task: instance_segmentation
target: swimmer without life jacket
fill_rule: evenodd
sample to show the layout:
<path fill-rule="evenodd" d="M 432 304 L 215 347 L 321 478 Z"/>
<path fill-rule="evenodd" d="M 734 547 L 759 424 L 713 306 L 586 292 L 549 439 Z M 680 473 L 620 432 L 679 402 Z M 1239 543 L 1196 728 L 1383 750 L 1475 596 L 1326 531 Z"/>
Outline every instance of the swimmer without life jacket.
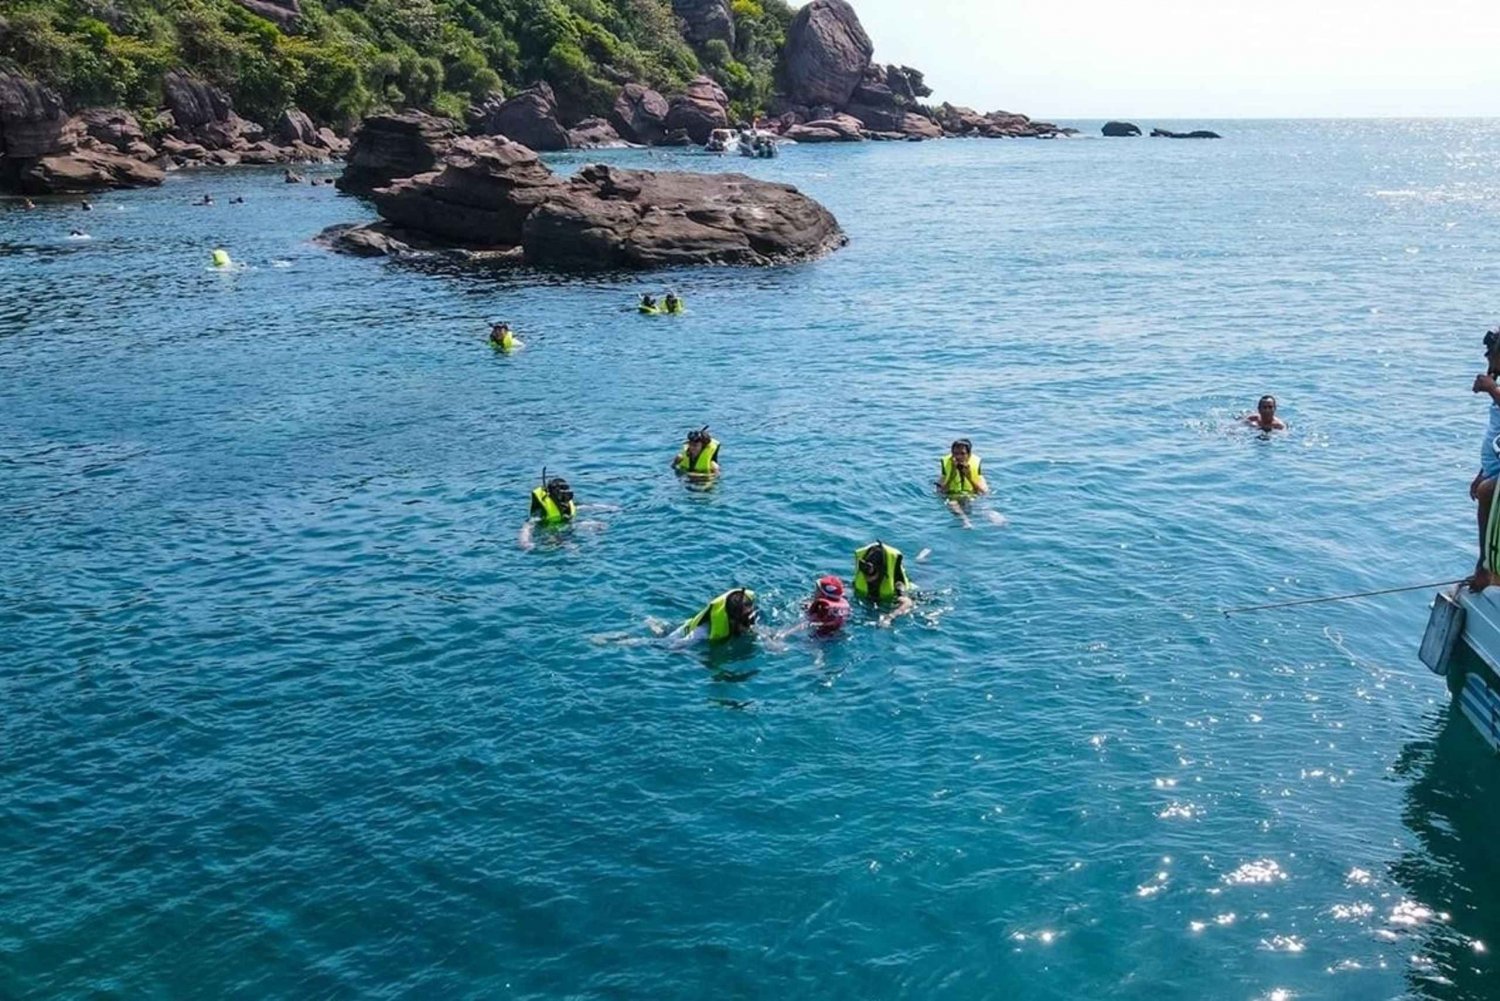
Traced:
<path fill-rule="evenodd" d="M 707 425 L 703 428 L 690 432 L 686 438 L 687 443 L 674 459 L 673 468 L 680 474 L 688 474 L 696 476 L 708 476 L 713 474 L 713 465 L 720 451 L 720 443 L 709 435 Z M 691 457 L 688 446 L 698 444 L 702 446 L 695 460 Z"/>
<path fill-rule="evenodd" d="M 683 637 L 689 637 L 706 622 L 708 626 L 708 640 L 712 643 L 721 642 L 742 634 L 754 626 L 757 618 L 755 591 L 741 588 L 726 592 L 715 599 L 680 627 L 679 632 Z"/>
<path fill-rule="evenodd" d="M 855 558 L 854 591 L 860 598 L 886 602 L 894 600 L 903 589 L 911 585 L 904 569 L 904 558 L 899 550 L 877 541 L 856 551 Z M 871 594 L 872 578 L 879 577 L 875 585 L 875 593 Z"/>
<path fill-rule="evenodd" d="M 971 444 L 968 439 L 961 439 L 953 445 L 966 445 L 969 456 L 967 476 L 957 465 L 951 453 L 944 455 L 940 463 L 940 489 L 948 496 L 953 497 L 970 495 L 981 492 L 987 486 L 982 473 L 982 459 L 973 453 Z"/>
<path fill-rule="evenodd" d="M 850 606 L 845 595 L 843 583 L 838 576 L 829 575 L 820 578 L 817 584 L 817 592 L 807 606 L 806 612 L 809 622 L 821 633 L 830 633 L 838 631 L 846 622 L 850 613 Z"/>
<path fill-rule="evenodd" d="M 558 525 L 572 520 L 576 513 L 576 505 L 573 498 L 573 491 L 565 479 L 558 477 L 547 479 L 544 472 L 544 483 L 531 492 L 530 516 L 537 518 L 544 525 Z"/>

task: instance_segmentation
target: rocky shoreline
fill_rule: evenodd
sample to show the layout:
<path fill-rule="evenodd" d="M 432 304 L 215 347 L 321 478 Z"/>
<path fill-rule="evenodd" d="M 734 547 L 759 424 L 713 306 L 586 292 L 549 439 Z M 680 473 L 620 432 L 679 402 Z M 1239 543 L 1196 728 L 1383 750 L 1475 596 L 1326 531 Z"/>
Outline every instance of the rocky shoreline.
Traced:
<path fill-rule="evenodd" d="M 319 163 L 343 156 L 349 144 L 328 128 L 318 128 L 303 112 L 288 108 L 270 129 L 238 116 L 225 92 L 185 72 L 168 72 L 163 83 L 163 106 L 145 126 L 132 112 L 116 108 L 87 108 L 70 115 L 60 97 L 49 88 L 14 74 L 0 73 L 0 189 L 27 195 L 83 194 L 104 189 L 159 186 L 168 171 L 202 165 Z"/>
<path fill-rule="evenodd" d="M 317 163 L 344 156 L 348 141 L 293 107 L 269 127 L 240 117 L 226 92 L 186 72 L 173 69 L 162 80 L 162 106 L 145 121 L 120 108 L 82 108 L 71 114 L 56 91 L 20 75 L 0 72 L 0 190 L 31 195 L 68 194 L 160 184 L 168 171 L 202 165 Z M 1004 111 L 984 113 L 946 103 L 934 108 L 921 102 L 932 93 L 918 69 L 873 63 L 874 46 L 847 0 L 812 0 L 798 11 L 788 32 L 784 55 L 785 89 L 770 100 L 768 120 L 754 124 L 788 139 L 805 143 L 935 139 L 944 137 L 1047 138 L 1074 134 L 1075 130 Z M 502 136 L 539 151 L 704 144 L 714 130 L 736 125 L 725 90 L 709 76 L 699 76 L 670 98 L 637 82 L 624 82 L 607 117 L 565 122 L 552 89 L 543 81 L 507 97 L 496 94 L 470 109 L 462 130 L 474 136 Z M 732 20 L 729 0 L 694 0 L 677 4 L 689 36 L 711 38 Z M 386 122 L 421 113 L 399 111 L 373 117 Z M 346 191 L 362 187 L 356 172 L 346 177 Z M 442 130 L 457 134 L 459 123 L 443 121 Z"/>

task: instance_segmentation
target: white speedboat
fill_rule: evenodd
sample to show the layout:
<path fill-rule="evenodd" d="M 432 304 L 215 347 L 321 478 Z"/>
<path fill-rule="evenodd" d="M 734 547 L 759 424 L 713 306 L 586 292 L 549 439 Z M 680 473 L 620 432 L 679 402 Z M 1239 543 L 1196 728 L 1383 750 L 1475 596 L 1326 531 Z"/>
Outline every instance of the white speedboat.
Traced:
<path fill-rule="evenodd" d="M 1435 673 L 1445 677 L 1448 688 L 1462 711 L 1493 750 L 1500 752 L 1500 586 L 1475 594 L 1460 586 L 1457 590 L 1441 592 L 1435 597 L 1420 651 L 1420 659 Z"/>

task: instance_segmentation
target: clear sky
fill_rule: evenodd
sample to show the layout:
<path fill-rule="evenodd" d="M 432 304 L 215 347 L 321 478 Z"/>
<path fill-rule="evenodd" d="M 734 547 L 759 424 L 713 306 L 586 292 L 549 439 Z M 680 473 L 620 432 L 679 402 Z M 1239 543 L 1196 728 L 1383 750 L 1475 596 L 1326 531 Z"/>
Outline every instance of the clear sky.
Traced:
<path fill-rule="evenodd" d="M 1500 3 L 1492 0 L 1162 0 L 851 0 L 876 46 L 876 60 L 908 64 L 925 71 L 936 101 L 949 100 L 985 111 L 1004 109 L 1047 119 L 1401 116 L 1500 116 Z"/>

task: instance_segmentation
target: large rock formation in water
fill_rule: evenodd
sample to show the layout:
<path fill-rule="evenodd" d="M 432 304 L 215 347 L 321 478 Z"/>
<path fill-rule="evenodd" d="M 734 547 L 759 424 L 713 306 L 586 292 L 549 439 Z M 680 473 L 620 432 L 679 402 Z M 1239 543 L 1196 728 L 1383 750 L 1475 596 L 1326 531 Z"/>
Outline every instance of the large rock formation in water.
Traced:
<path fill-rule="evenodd" d="M 374 115 L 365 119 L 352 136 L 345 169 L 336 184 L 341 190 L 357 194 L 366 194 L 397 179 L 415 176 L 435 169 L 458 134 L 457 122 L 416 111 L 406 111 Z"/>
<path fill-rule="evenodd" d="M 373 192 L 374 202 L 382 217 L 395 227 L 423 233 L 428 239 L 479 247 L 514 246 L 521 243 L 522 225 L 533 210 L 562 184 L 529 148 L 501 137 L 467 138 L 455 139 L 443 159 L 440 169 L 396 181 Z"/>
<path fill-rule="evenodd" d="M 811 259 L 843 245 L 846 238 L 828 210 L 791 187 L 733 174 L 696 174 L 622 170 L 599 165 L 587 167 L 566 182 L 552 174 L 529 148 L 499 137 L 453 139 L 438 168 L 376 188 L 372 196 L 383 221 L 368 226 L 336 227 L 324 233 L 324 241 L 358 255 L 444 250 L 470 256 L 522 258 L 537 266 L 573 269 L 640 268 L 699 263 L 763 265 Z"/>
<path fill-rule="evenodd" d="M 686 264 L 768 265 L 813 259 L 848 242 L 832 213 L 791 186 L 761 181 L 739 174 L 699 174 L 624 170 L 596 164 L 579 172 L 562 190 L 549 196 L 525 221 L 522 244 L 528 264 L 564 268 L 646 268 Z"/>
<path fill-rule="evenodd" d="M 812 0 L 797 12 L 788 30 L 783 64 L 788 100 L 808 107 L 829 106 L 840 110 L 848 104 L 871 62 L 874 47 L 848 0 Z"/>

